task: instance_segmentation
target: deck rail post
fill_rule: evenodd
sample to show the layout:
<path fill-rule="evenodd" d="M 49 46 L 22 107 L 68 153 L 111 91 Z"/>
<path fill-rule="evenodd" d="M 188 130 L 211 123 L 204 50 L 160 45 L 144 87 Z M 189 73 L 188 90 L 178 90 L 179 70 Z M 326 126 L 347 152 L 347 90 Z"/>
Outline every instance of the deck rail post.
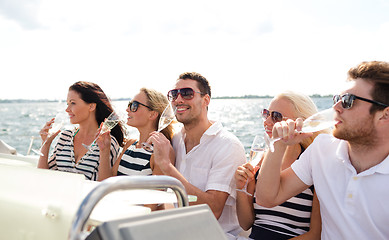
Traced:
<path fill-rule="evenodd" d="M 84 199 L 77 210 L 76 215 L 71 225 L 68 240 L 83 240 L 87 237 L 89 233 L 85 232 L 84 228 L 93 210 L 99 201 L 105 196 L 112 192 L 120 190 L 143 189 L 166 189 L 171 188 L 176 195 L 178 207 L 184 207 L 189 206 L 188 197 L 184 187 L 180 181 L 175 178 L 168 176 L 120 176 L 109 178 L 103 181 L 90 192 Z"/>

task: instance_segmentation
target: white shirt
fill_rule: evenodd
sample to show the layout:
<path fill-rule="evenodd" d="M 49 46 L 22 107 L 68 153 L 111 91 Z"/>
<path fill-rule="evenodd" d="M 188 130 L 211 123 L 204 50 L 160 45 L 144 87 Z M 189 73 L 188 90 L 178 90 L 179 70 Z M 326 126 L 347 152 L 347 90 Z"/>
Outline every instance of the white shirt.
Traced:
<path fill-rule="evenodd" d="M 186 153 L 185 143 L 184 145 L 185 135 L 182 131 L 176 134 L 173 138 L 173 145 L 176 155 L 176 167 L 181 174 L 193 185 L 203 191 L 211 190 L 215 190 L 228 193 L 229 195 L 222 213 L 218 221 L 224 231 L 230 239 L 235 239 L 236 235 L 241 231 L 236 214 L 236 207 L 235 202 L 236 196 L 234 174 L 238 166 L 243 165 L 246 161 L 244 148 L 240 141 L 232 134 L 225 129 L 220 122 L 216 122 L 204 133 L 200 140 L 200 144 L 196 146 L 188 153 Z"/>
<path fill-rule="evenodd" d="M 301 156 L 299 161 L 295 161 L 292 165 L 292 169 L 296 174 L 305 184 L 310 185 L 314 184 L 316 192 L 320 202 L 320 206 L 322 221 L 322 239 L 389 239 L 389 192 L 388 188 L 389 180 L 389 156 L 387 156 L 383 162 L 375 166 L 358 174 L 355 169 L 351 164 L 348 153 L 348 146 L 346 141 L 337 139 L 331 135 L 325 134 L 320 134 Z"/>

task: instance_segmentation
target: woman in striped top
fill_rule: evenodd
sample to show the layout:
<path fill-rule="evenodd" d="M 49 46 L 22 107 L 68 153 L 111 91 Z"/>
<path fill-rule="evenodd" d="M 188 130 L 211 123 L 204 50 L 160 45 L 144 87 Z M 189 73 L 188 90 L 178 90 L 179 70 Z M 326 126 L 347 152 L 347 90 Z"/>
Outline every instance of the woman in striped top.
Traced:
<path fill-rule="evenodd" d="M 54 119 L 50 120 L 40 132 L 43 141 L 47 140 L 41 150 L 43 154 L 40 158 L 38 164 L 38 168 L 42 168 L 83 174 L 89 180 L 101 180 L 99 175 L 101 154 L 99 148 L 95 148 L 91 153 L 82 145 L 85 144 L 89 145 L 93 142 L 100 124 L 114 111 L 109 100 L 101 88 L 96 84 L 88 82 L 77 82 L 69 88 L 67 99 L 68 106 L 66 111 L 69 115 L 71 123 L 80 125 L 77 129 L 71 130 L 66 130 L 61 133 L 58 141 L 54 148 L 53 154 L 48 158 L 50 146 L 53 140 L 60 132 L 60 131 L 48 138 L 48 132 Z M 109 160 L 112 167 L 117 157 L 120 145 L 123 143 L 123 133 L 121 123 L 112 129 L 109 139 Z"/>
<path fill-rule="evenodd" d="M 152 89 L 142 88 L 138 94 L 131 100 L 127 108 L 128 116 L 127 124 L 138 129 L 139 133 L 139 139 L 132 139 L 127 142 L 118 158 L 119 159 L 112 168 L 108 159 L 108 157 L 103 158 L 101 163 L 105 170 L 104 175 L 105 178 L 118 175 L 160 175 L 163 173 L 155 163 L 154 165 L 154 155 L 142 148 L 142 143 L 147 141 L 151 133 L 157 131 L 159 119 L 163 111 L 169 102 L 163 94 Z M 168 138 L 171 141 L 173 134 L 173 127 L 171 124 L 160 132 Z M 171 147 L 171 160 L 174 165 L 174 151 Z M 107 148 L 102 148 L 102 153 L 108 155 Z"/>
<path fill-rule="evenodd" d="M 266 208 L 256 204 L 254 197 L 250 196 L 243 192 L 237 191 L 237 211 L 239 223 L 244 230 L 251 229 L 250 239 L 290 239 L 295 237 L 299 239 L 320 239 L 321 223 L 319 208 L 319 202 L 314 194 L 313 186 L 303 192 L 288 200 L 280 205 L 273 208 Z M 269 110 L 263 109 L 262 114 L 265 131 L 271 138 L 273 125 L 277 122 L 288 118 L 295 119 L 299 117 L 304 119 L 317 112 L 316 107 L 311 99 L 307 96 L 292 92 L 284 92 L 275 97 L 271 102 L 269 106 Z M 260 164 L 254 168 L 248 162 L 238 168 L 235 174 L 237 189 L 242 189 L 248 179 L 250 179 L 246 190 L 254 196 L 256 174 L 254 173 L 259 169 Z M 288 168 L 312 142 L 319 133 L 318 131 L 312 137 L 292 146 L 288 146 L 284 154 L 282 165 L 282 169 Z"/>

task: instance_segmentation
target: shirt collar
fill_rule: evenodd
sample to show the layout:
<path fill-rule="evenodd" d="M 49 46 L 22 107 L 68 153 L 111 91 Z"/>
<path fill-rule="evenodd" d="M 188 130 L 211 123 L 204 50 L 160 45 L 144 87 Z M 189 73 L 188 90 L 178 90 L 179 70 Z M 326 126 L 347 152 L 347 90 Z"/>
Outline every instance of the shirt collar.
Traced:
<path fill-rule="evenodd" d="M 223 128 L 223 126 L 221 122 L 219 121 L 211 121 L 212 125 L 204 132 L 200 140 L 200 143 L 204 138 L 207 139 L 209 137 L 217 135 Z M 185 129 L 183 126 L 181 130 L 182 139 L 185 139 L 186 135 Z"/>
<path fill-rule="evenodd" d="M 343 162 L 347 161 L 349 162 L 348 145 L 346 141 L 342 140 L 341 139 L 336 150 L 336 155 L 340 161 L 341 160 Z"/>
<path fill-rule="evenodd" d="M 381 163 L 377 165 L 377 167 L 376 171 L 383 174 L 389 174 L 389 154 Z"/>
<path fill-rule="evenodd" d="M 352 165 L 349 156 L 348 149 L 348 145 L 346 141 L 340 139 L 340 143 L 336 151 L 336 155 L 338 159 L 349 167 L 351 167 L 355 172 L 355 168 Z M 389 174 L 389 154 L 382 162 L 368 169 L 361 173 L 359 174 L 366 175 L 367 175 L 375 173 L 375 172 L 383 174 Z"/>
<path fill-rule="evenodd" d="M 221 131 L 223 127 L 221 122 L 217 121 L 216 122 L 212 122 L 212 125 L 204 132 L 203 136 L 209 136 L 216 135 Z"/>

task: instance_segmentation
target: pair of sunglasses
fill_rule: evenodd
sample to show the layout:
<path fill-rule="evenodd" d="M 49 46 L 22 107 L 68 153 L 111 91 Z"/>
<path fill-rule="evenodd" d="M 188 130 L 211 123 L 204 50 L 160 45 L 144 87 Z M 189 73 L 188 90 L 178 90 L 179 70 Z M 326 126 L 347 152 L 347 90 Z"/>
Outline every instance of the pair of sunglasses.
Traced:
<path fill-rule="evenodd" d="M 262 112 L 262 117 L 265 122 L 266 120 L 270 115 L 271 117 L 271 118 L 274 123 L 279 122 L 283 120 L 283 115 L 279 112 L 275 111 L 271 112 L 267 109 L 263 109 Z"/>
<path fill-rule="evenodd" d="M 374 104 L 384 107 L 389 107 L 389 105 L 387 105 L 383 103 L 368 99 L 357 96 L 353 94 L 345 93 L 347 94 L 341 95 L 334 95 L 333 98 L 333 103 L 335 104 L 341 101 L 342 107 L 345 109 L 350 109 L 353 105 L 354 100 L 357 99 Z"/>
<path fill-rule="evenodd" d="M 139 105 L 141 105 L 150 109 L 150 110 L 154 110 L 152 108 L 146 105 L 134 100 L 134 101 L 129 102 L 128 107 L 129 107 L 131 112 L 136 112 L 138 109 Z"/>
<path fill-rule="evenodd" d="M 183 88 L 179 89 L 174 89 L 169 91 L 167 95 L 168 100 L 171 101 L 175 101 L 178 97 L 178 95 L 181 95 L 182 98 L 186 100 L 190 100 L 193 99 L 195 93 L 198 93 L 204 95 L 204 93 L 196 91 L 191 88 Z"/>

